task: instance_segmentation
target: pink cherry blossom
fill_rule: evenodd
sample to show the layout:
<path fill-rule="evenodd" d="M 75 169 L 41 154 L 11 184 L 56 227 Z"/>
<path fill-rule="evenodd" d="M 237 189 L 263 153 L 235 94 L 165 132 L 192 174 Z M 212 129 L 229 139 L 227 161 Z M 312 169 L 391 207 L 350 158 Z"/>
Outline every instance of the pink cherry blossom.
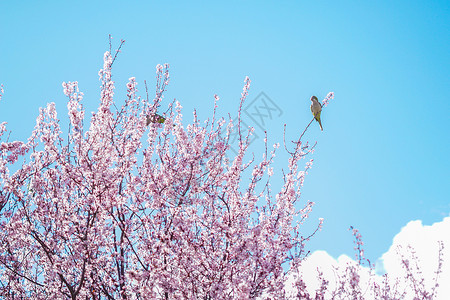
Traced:
<path fill-rule="evenodd" d="M 146 115 L 160 112 L 169 80 L 169 65 L 158 65 L 156 69 L 156 91 L 153 100 L 139 96 L 137 81 L 132 76 L 126 86 L 127 94 L 124 104 L 116 103 L 111 72 L 115 56 L 109 51 L 104 54 L 104 66 L 99 72 L 101 87 L 99 107 L 90 120 L 86 120 L 82 94 L 76 82 L 63 83 L 63 91 L 67 98 L 69 133 L 61 132 L 55 105 L 51 103 L 41 110 L 36 120 L 36 126 L 27 142 L 0 142 L 0 171 L 2 188 L 0 194 L 0 283 L 0 293 L 3 297 L 94 299 L 164 299 L 171 298 L 245 299 L 266 295 L 274 299 L 283 298 L 287 263 L 301 261 L 305 241 L 298 232 L 293 234 L 296 215 L 306 219 L 312 206 L 309 202 L 300 210 L 294 208 L 300 200 L 300 187 L 305 173 L 296 171 L 306 149 L 297 148 L 290 159 L 284 185 L 278 193 L 273 194 L 268 181 L 274 173 L 272 165 L 277 146 L 259 162 L 245 160 L 251 129 L 246 137 L 239 133 L 239 153 L 233 158 L 228 156 L 230 129 L 224 137 L 222 129 L 241 126 L 222 119 L 216 120 L 216 110 L 219 97 L 214 95 L 213 117 L 203 127 L 195 111 L 193 123 L 184 125 L 181 104 L 177 101 L 165 111 L 165 123 L 146 123 Z M 246 76 L 238 116 L 250 89 L 250 79 Z M 253 170 L 249 179 L 243 176 L 247 167 Z M 2 122 L 0 136 L 7 130 Z"/>

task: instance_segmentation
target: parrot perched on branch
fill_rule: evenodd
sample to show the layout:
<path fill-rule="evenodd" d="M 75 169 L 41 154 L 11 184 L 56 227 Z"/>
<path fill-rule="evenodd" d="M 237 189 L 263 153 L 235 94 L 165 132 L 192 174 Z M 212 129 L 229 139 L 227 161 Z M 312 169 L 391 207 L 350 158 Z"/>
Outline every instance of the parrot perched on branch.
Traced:
<path fill-rule="evenodd" d="M 312 96 L 311 99 L 311 103 L 312 101 L 310 108 L 313 115 L 315 119 L 319 124 L 321 130 L 323 131 L 323 126 L 322 128 L 321 120 L 320 116 L 321 116 L 322 107 L 318 100 L 319 99 L 315 96 Z"/>
<path fill-rule="evenodd" d="M 147 115 L 146 119 L 146 123 L 147 127 L 150 123 L 157 123 L 161 124 L 165 122 L 165 118 L 162 116 L 158 114 L 154 114 L 150 115 Z"/>

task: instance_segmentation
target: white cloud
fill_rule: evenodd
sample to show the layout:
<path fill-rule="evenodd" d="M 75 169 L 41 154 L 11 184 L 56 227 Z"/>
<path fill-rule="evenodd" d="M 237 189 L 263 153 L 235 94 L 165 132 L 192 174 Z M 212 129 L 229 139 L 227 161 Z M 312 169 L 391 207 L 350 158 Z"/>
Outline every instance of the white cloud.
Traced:
<path fill-rule="evenodd" d="M 411 221 L 394 237 L 392 247 L 378 259 L 376 269 L 378 274 L 385 270 L 388 274 L 388 281 L 392 292 L 395 288 L 400 293 L 406 292 L 406 299 L 413 298 L 413 293 L 411 281 L 406 280 L 407 274 L 402 264 L 402 257 L 410 262 L 411 271 L 417 281 L 415 286 L 420 286 L 420 279 L 424 278 L 423 286 L 426 291 L 430 291 L 434 285 L 433 279 L 439 263 L 439 241 L 443 241 L 444 247 L 442 252 L 443 258 L 439 280 L 440 285 L 437 290 L 437 296 L 432 299 L 450 299 L 450 246 L 450 217 L 446 217 L 441 222 L 437 222 L 429 226 L 424 226 L 421 221 Z M 357 268 L 360 276 L 359 283 L 360 290 L 365 299 L 374 299 L 372 288 L 375 282 L 381 285 L 384 277 L 375 274 L 365 267 L 358 267 L 355 261 L 345 255 L 341 255 L 337 260 L 324 251 L 316 251 L 303 261 L 300 269 L 302 278 L 306 284 L 308 293 L 314 298 L 316 291 L 321 283 L 317 280 L 318 270 L 323 271 L 323 276 L 329 283 L 326 296 L 330 297 L 330 293 L 341 288 L 338 283 L 344 281 L 348 285 L 350 281 L 349 270 L 350 265 Z M 294 278 L 292 274 L 285 288 L 290 291 Z M 417 273 L 416 262 L 419 269 L 421 273 Z M 413 249 L 414 253 L 409 250 L 408 245 Z M 413 253 L 417 259 L 412 259 Z M 350 286 L 346 286 L 347 292 Z"/>
<path fill-rule="evenodd" d="M 346 255 L 342 255 L 336 260 L 325 251 L 316 251 L 302 262 L 300 269 L 301 271 L 301 276 L 306 285 L 306 288 L 310 296 L 314 299 L 317 291 L 320 287 L 322 281 L 318 279 L 319 271 L 323 273 L 321 277 L 328 281 L 327 289 L 325 294 L 327 299 L 331 298 L 331 292 L 340 290 L 340 288 L 348 292 L 352 275 L 349 268 L 356 268 L 359 276 L 359 281 L 361 289 L 361 293 L 366 297 L 368 292 L 367 286 L 374 280 L 371 277 L 370 269 L 365 267 L 359 267 L 355 261 Z M 288 290 L 288 296 L 294 298 L 294 294 L 289 294 L 293 290 L 289 287 L 294 283 L 294 274 L 292 274 L 289 279 L 286 285 L 286 289 Z M 339 284 L 343 282 L 348 283 L 344 288 Z"/>
<path fill-rule="evenodd" d="M 424 284 L 429 289 L 435 284 L 432 280 L 435 276 L 435 272 L 438 268 L 439 260 L 439 241 L 443 241 L 444 247 L 442 253 L 443 257 L 441 273 L 439 277 L 439 283 L 441 283 L 438 289 L 438 294 L 436 299 L 450 299 L 450 286 L 447 284 L 450 283 L 450 217 L 446 217 L 441 221 L 428 226 L 422 224 L 422 221 L 411 221 L 394 237 L 392 245 L 388 251 L 382 255 L 380 260 L 386 272 L 392 276 L 397 277 L 401 277 L 405 272 L 402 266 L 397 253 L 398 246 L 401 246 L 400 251 L 407 252 L 407 245 L 411 246 L 414 251 L 418 261 L 418 266 L 422 272 L 422 276 L 425 280 Z M 412 256 L 407 254 L 406 259 Z"/>

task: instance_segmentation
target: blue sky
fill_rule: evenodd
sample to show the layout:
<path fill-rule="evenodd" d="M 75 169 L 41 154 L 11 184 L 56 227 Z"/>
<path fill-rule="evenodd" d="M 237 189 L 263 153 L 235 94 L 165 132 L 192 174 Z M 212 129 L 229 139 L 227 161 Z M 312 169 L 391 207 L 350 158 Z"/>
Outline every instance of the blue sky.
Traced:
<path fill-rule="evenodd" d="M 171 80 L 163 106 L 175 98 L 184 106 L 185 123 L 190 121 L 194 107 L 202 120 L 210 117 L 214 93 L 220 96 L 220 114 L 236 113 L 245 75 L 252 79 L 248 104 L 263 91 L 282 111 L 262 126 L 268 130 L 269 143 L 282 142 L 283 124 L 287 126 L 287 140 L 292 140 L 301 133 L 311 119 L 309 97 L 316 94 L 322 100 L 330 90 L 335 92 L 335 98 L 323 112 L 323 133 L 315 123 L 306 136 L 307 140 L 318 143 L 314 155 L 314 164 L 306 179 L 301 200 L 317 202 L 305 231 L 312 229 L 320 216 L 325 219 L 323 230 L 308 244 L 311 250 L 322 249 L 336 257 L 344 253 L 353 256 L 352 236 L 347 229 L 351 225 L 359 229 L 365 242 L 367 256 L 374 261 L 389 249 L 394 236 L 410 221 L 420 219 L 426 224 L 440 221 L 450 213 L 449 187 L 450 119 L 450 103 L 447 98 L 450 85 L 450 3 L 445 1 L 228 1 L 224 2 L 138 1 L 82 1 L 0 2 L 0 83 L 4 84 L 5 94 L 0 104 L 0 121 L 7 121 L 13 139 L 26 139 L 32 131 L 39 108 L 55 101 L 60 118 L 66 118 L 66 100 L 60 84 L 64 81 L 77 81 L 85 95 L 84 102 L 88 112 L 96 109 L 99 97 L 98 71 L 102 66 L 103 53 L 108 49 L 108 34 L 112 34 L 116 47 L 122 38 L 127 41 L 113 69 L 118 102 L 125 93 L 127 78 L 135 76 L 142 91 L 144 79 L 153 91 L 155 65 L 168 62 L 171 66 Z M 261 151 L 263 130 L 247 118 L 259 137 L 252 145 L 252 152 Z M 280 147 L 275 168 L 282 168 L 287 157 Z"/>

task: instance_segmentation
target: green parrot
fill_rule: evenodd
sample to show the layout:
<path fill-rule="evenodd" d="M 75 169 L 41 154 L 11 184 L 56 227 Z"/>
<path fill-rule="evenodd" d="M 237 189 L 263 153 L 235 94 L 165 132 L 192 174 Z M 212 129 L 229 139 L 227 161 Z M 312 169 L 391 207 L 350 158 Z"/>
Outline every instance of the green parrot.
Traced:
<path fill-rule="evenodd" d="M 146 122 L 147 127 L 150 123 L 157 123 L 161 124 L 165 122 L 166 119 L 162 116 L 158 114 L 154 114 L 150 115 L 147 115 Z"/>
<path fill-rule="evenodd" d="M 323 131 L 323 126 L 322 128 L 321 120 L 320 116 L 321 116 L 322 107 L 318 100 L 319 99 L 315 96 L 312 96 L 311 99 L 311 103 L 312 101 L 310 108 L 313 115 L 315 119 L 319 124 L 321 130 Z"/>

